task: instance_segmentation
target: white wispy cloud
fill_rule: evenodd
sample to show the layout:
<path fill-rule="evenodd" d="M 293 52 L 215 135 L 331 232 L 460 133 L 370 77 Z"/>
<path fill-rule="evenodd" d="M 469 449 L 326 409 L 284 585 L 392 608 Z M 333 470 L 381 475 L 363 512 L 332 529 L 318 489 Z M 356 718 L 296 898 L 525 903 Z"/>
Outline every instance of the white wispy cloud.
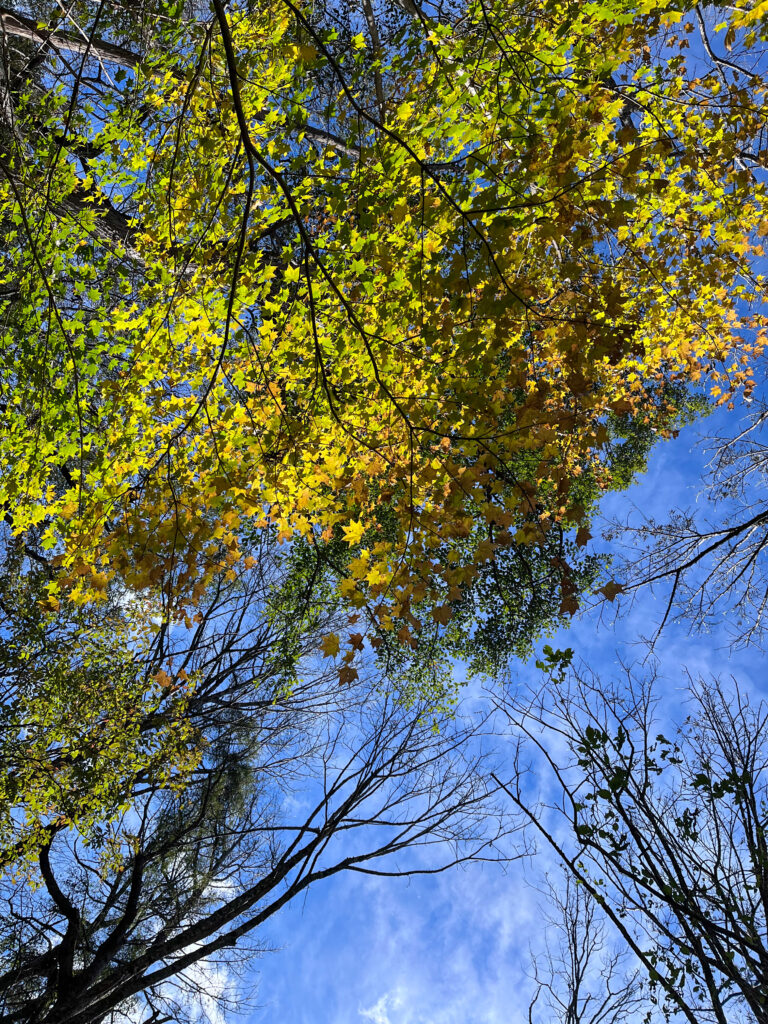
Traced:
<path fill-rule="evenodd" d="M 402 1007 L 403 1003 L 401 995 L 396 992 L 394 993 L 386 993 L 372 1006 L 367 1009 L 359 1009 L 359 1016 L 365 1020 L 371 1021 L 374 1024 L 394 1024 L 390 1016 L 390 1011 L 397 1013 Z"/>

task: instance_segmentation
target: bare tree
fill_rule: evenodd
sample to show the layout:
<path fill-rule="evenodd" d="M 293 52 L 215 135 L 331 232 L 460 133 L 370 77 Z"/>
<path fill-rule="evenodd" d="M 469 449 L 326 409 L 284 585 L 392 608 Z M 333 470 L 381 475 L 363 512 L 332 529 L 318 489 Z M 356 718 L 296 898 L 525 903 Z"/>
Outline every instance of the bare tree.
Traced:
<path fill-rule="evenodd" d="M 672 733 L 658 723 L 652 679 L 637 679 L 628 671 L 622 685 L 608 687 L 586 672 L 525 704 L 514 699 L 504 703 L 503 710 L 550 770 L 556 798 L 534 807 L 522 780 L 505 787 L 511 799 L 613 923 L 646 972 L 651 994 L 668 1016 L 730 1024 L 741 1020 L 764 1023 L 768 1018 L 768 710 L 764 702 L 754 704 L 736 687 L 699 679 L 690 683 L 691 716 Z"/>
<path fill-rule="evenodd" d="M 545 947 L 544 952 L 532 955 L 532 977 L 537 987 L 528 1012 L 530 1024 L 540 1020 L 562 1024 L 622 1024 L 636 1017 L 647 1005 L 642 990 L 639 971 L 628 967 L 629 953 L 607 935 L 605 918 L 597 902 L 585 887 L 567 873 L 564 879 L 547 879 L 544 895 L 548 908 Z"/>
<path fill-rule="evenodd" d="M 768 457 L 765 431 L 768 424 L 768 408 L 761 407 L 741 420 L 734 419 L 734 431 L 704 438 L 702 445 L 709 457 L 696 508 L 676 509 L 665 522 L 644 515 L 639 523 L 612 523 L 608 538 L 625 548 L 623 557 L 617 547 L 616 572 L 630 595 L 648 586 L 664 588 L 667 604 L 660 628 L 672 616 L 684 617 L 695 630 L 706 630 L 716 623 L 727 620 L 737 644 L 759 643 L 764 635 L 768 590 L 768 503 L 764 500 Z"/>

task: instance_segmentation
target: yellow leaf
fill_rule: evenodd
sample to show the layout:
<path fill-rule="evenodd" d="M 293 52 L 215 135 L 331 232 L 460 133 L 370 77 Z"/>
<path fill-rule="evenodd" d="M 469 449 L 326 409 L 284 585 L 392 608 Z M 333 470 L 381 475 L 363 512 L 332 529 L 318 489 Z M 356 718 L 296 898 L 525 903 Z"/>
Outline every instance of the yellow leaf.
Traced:
<path fill-rule="evenodd" d="M 340 648 L 339 636 L 335 634 L 329 634 L 322 638 L 321 647 L 324 657 L 335 657 L 338 655 Z"/>
<path fill-rule="evenodd" d="M 378 565 L 374 565 L 366 575 L 365 579 L 371 586 L 375 586 L 384 582 L 387 580 L 387 575 L 381 571 L 381 569 Z"/>
<path fill-rule="evenodd" d="M 403 201 L 399 201 L 393 209 L 393 218 L 395 223 L 398 224 L 402 223 L 405 219 L 408 213 L 408 205 Z"/>
<path fill-rule="evenodd" d="M 362 579 L 368 571 L 369 561 L 370 556 L 368 551 L 364 549 L 361 553 L 360 557 L 351 561 L 349 567 L 353 577 L 357 579 Z"/>
<path fill-rule="evenodd" d="M 363 524 L 354 520 L 343 527 L 344 537 L 347 542 L 350 546 L 354 546 L 360 542 L 365 531 Z"/>

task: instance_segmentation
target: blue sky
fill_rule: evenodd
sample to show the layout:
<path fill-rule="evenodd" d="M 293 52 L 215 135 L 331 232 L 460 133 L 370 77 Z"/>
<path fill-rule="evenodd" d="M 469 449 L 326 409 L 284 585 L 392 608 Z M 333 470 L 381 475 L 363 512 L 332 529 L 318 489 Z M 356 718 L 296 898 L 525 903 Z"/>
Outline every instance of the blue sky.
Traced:
<path fill-rule="evenodd" d="M 527 1021 L 530 949 L 540 949 L 543 936 L 541 899 L 532 885 L 543 871 L 557 869 L 550 855 L 541 853 L 531 862 L 514 862 L 505 871 L 490 865 L 473 865 L 432 877 L 388 879 L 340 875 L 310 890 L 304 901 L 288 907 L 259 937 L 276 948 L 259 962 L 256 1010 L 247 1018 L 249 1024 L 510 1024 Z M 699 437 L 733 424 L 736 414 L 721 409 L 709 420 L 687 427 L 676 440 L 660 445 L 651 458 L 648 472 L 628 493 L 610 496 L 603 507 L 606 515 L 623 518 L 634 506 L 659 517 L 674 507 L 696 503 L 705 456 L 694 447 Z M 686 625 L 669 625 L 656 645 L 667 703 L 672 713 L 683 698 L 685 666 L 695 672 L 735 675 L 741 683 L 761 694 L 767 692 L 759 655 L 746 651 L 730 651 L 725 627 L 704 636 L 689 636 Z M 642 659 L 646 650 L 636 642 L 639 635 L 651 633 L 664 610 L 663 594 L 644 593 L 617 623 L 606 622 L 605 608 L 594 608 L 553 641 L 554 645 L 574 647 L 577 655 L 603 676 L 614 671 L 619 656 L 629 660 Z M 523 682 L 528 670 L 520 664 L 514 671 Z"/>

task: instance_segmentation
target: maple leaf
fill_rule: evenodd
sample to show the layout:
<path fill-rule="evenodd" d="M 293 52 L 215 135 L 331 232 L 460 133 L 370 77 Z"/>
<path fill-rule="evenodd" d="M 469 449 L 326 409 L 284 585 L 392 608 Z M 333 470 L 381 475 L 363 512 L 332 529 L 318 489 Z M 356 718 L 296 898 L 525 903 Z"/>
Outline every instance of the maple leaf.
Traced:
<path fill-rule="evenodd" d="M 348 685 L 360 677 L 357 669 L 344 664 L 339 670 L 338 677 L 339 685 Z"/>
<path fill-rule="evenodd" d="M 453 616 L 453 612 L 450 605 L 443 605 L 432 609 L 431 615 L 434 621 L 442 625 L 447 625 Z"/>
<path fill-rule="evenodd" d="M 488 540 L 483 540 L 478 545 L 476 551 L 476 557 L 479 562 L 486 561 L 492 559 L 497 546 L 497 545 Z"/>
<path fill-rule="evenodd" d="M 571 595 L 565 595 L 563 598 L 559 607 L 560 614 L 567 614 L 572 616 L 578 612 L 579 607 L 579 603 L 576 597 Z"/>
<path fill-rule="evenodd" d="M 416 642 L 407 623 L 403 623 L 397 633 L 397 637 L 400 643 L 406 644 L 413 649 L 416 647 Z"/>
<path fill-rule="evenodd" d="M 361 540 L 365 531 L 363 524 L 358 521 L 352 520 L 350 523 L 343 526 L 344 538 L 350 546 L 356 546 Z"/>
<path fill-rule="evenodd" d="M 367 549 L 363 549 L 359 557 L 351 561 L 349 565 L 349 570 L 354 578 L 359 579 L 363 579 L 368 571 L 369 565 L 370 555 Z"/>
<path fill-rule="evenodd" d="M 325 657 L 336 657 L 340 650 L 340 642 L 337 634 L 329 634 L 324 636 L 321 643 L 321 648 L 322 652 Z"/>

